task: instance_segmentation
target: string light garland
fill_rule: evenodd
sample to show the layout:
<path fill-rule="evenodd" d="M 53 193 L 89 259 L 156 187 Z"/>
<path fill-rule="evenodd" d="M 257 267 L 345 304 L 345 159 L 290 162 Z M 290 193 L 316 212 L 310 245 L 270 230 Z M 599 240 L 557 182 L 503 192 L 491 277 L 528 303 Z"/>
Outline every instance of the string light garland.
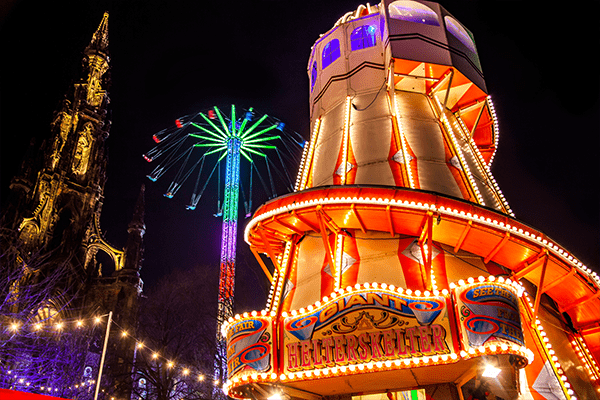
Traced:
<path fill-rule="evenodd" d="M 68 319 L 45 323 L 36 322 L 29 324 L 25 324 L 18 321 L 13 321 L 3 326 L 0 323 L 0 331 L 4 330 L 9 332 L 13 338 L 20 333 L 29 333 L 42 334 L 46 333 L 57 334 L 65 334 L 68 332 L 76 331 L 83 332 L 84 328 L 93 327 L 105 322 L 105 318 L 108 314 L 82 319 Z M 202 373 L 192 374 L 193 370 L 199 371 L 199 368 L 193 368 L 187 365 L 180 364 L 148 346 L 144 344 L 144 340 L 132 336 L 127 330 L 117 324 L 113 319 L 112 323 L 120 333 L 116 336 L 122 340 L 132 340 L 135 344 L 136 351 L 146 351 L 150 354 L 150 358 L 157 363 L 163 363 L 168 369 L 179 369 L 183 376 L 190 377 L 195 376 L 195 381 L 202 382 L 208 378 L 214 379 L 213 375 Z M 95 383 L 94 379 L 85 380 L 78 384 L 63 388 L 53 387 L 45 385 L 34 385 L 24 376 L 20 377 L 15 371 L 10 370 L 6 373 L 17 383 L 23 386 L 29 390 L 36 390 L 45 393 L 53 393 L 64 392 L 65 390 L 76 391 L 93 389 Z M 213 382 L 217 387 L 219 382 Z"/>

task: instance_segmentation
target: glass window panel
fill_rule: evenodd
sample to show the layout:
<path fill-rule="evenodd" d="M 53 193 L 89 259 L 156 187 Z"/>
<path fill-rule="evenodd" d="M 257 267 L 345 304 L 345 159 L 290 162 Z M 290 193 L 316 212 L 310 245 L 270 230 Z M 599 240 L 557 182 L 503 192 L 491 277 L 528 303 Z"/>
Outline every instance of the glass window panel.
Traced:
<path fill-rule="evenodd" d="M 432 9 L 423 4 L 413 1 L 399 0 L 392 3 L 387 7 L 391 18 L 407 21 L 421 23 L 434 26 L 440 26 L 436 12 Z"/>
<path fill-rule="evenodd" d="M 340 45 L 338 39 L 333 39 L 325 45 L 322 54 L 322 68 L 324 69 L 340 57 L 341 53 L 340 52 Z"/>

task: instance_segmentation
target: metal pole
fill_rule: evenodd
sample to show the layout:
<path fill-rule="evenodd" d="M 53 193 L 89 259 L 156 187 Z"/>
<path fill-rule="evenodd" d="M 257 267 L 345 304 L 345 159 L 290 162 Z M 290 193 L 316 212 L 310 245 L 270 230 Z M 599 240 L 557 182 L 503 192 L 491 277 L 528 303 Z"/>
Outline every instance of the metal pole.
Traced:
<path fill-rule="evenodd" d="M 107 324 L 105 336 L 103 349 L 102 353 L 101 358 L 96 386 L 95 391 L 94 400 L 98 399 L 100 385 L 105 358 L 107 347 L 112 319 L 112 311 L 110 311 L 108 315 L 108 319 Z"/>

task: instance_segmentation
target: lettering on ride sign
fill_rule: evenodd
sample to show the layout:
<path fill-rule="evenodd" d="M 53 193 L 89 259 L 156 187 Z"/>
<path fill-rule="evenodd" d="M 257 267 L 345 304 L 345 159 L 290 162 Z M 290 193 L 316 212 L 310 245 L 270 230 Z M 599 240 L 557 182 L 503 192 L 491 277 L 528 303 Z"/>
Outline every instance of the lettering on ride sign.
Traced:
<path fill-rule="evenodd" d="M 430 326 L 415 326 L 398 329 L 390 329 L 382 331 L 369 331 L 358 334 L 337 335 L 323 338 L 287 343 L 287 367 L 290 371 L 316 368 L 401 358 L 416 357 L 439 354 L 446 354 L 450 353 L 446 339 L 446 329 L 440 325 L 434 324 Z"/>
<path fill-rule="evenodd" d="M 297 317 L 287 318 L 284 323 L 284 339 L 283 358 L 285 370 L 291 371 L 379 361 L 445 354 L 450 354 L 453 350 L 445 298 L 440 296 L 414 298 L 393 293 L 376 291 L 351 294 L 335 299 L 312 313 Z"/>

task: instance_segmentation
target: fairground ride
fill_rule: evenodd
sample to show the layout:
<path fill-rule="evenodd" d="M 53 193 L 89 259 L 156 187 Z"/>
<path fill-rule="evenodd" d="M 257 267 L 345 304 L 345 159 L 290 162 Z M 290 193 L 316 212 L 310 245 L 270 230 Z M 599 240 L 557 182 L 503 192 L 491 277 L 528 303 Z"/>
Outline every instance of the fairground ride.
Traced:
<path fill-rule="evenodd" d="M 304 152 L 294 193 L 278 197 L 259 207 L 245 229 L 245 239 L 255 253 L 267 254 L 275 265 L 270 296 L 264 309 L 231 317 L 221 330 L 227 338 L 229 374 L 224 390 L 230 397 L 259 399 L 273 397 L 316 400 L 479 399 L 597 399 L 600 392 L 600 278 L 546 234 L 516 219 L 490 171 L 500 136 L 496 114 L 485 83 L 472 33 L 438 3 L 423 1 L 385 0 L 377 5 L 362 5 L 340 18 L 312 47 L 307 68 L 310 86 L 311 139 Z"/>
<path fill-rule="evenodd" d="M 229 115 L 217 107 L 176 119 L 175 125 L 153 135 L 156 146 L 142 156 L 149 162 L 157 162 L 157 166 L 147 177 L 154 182 L 173 168 L 176 172 L 164 196 L 172 199 L 188 178 L 195 175 L 195 183 L 187 210 L 194 210 L 215 173 L 218 177 L 218 196 L 216 216 L 222 217 L 221 247 L 217 322 L 219 327 L 233 315 L 238 217 L 241 192 L 246 217 L 251 216 L 252 202 L 253 175 L 256 174 L 269 198 L 275 197 L 279 182 L 283 182 L 289 191 L 293 190 L 293 184 L 287 167 L 296 163 L 304 141 L 300 135 L 288 129 L 284 123 L 266 114 L 258 115 L 253 108 L 239 110 L 232 104 Z M 222 381 L 226 372 L 226 348 L 217 328 L 217 348 L 215 360 L 215 381 Z M 248 195 L 242 189 L 241 160 L 245 160 L 250 164 L 247 184 Z M 225 162 L 223 200 L 221 203 L 221 165 Z M 261 160 L 264 169 L 257 166 L 257 160 Z M 269 273 L 265 265 L 261 263 L 265 272 Z"/>

